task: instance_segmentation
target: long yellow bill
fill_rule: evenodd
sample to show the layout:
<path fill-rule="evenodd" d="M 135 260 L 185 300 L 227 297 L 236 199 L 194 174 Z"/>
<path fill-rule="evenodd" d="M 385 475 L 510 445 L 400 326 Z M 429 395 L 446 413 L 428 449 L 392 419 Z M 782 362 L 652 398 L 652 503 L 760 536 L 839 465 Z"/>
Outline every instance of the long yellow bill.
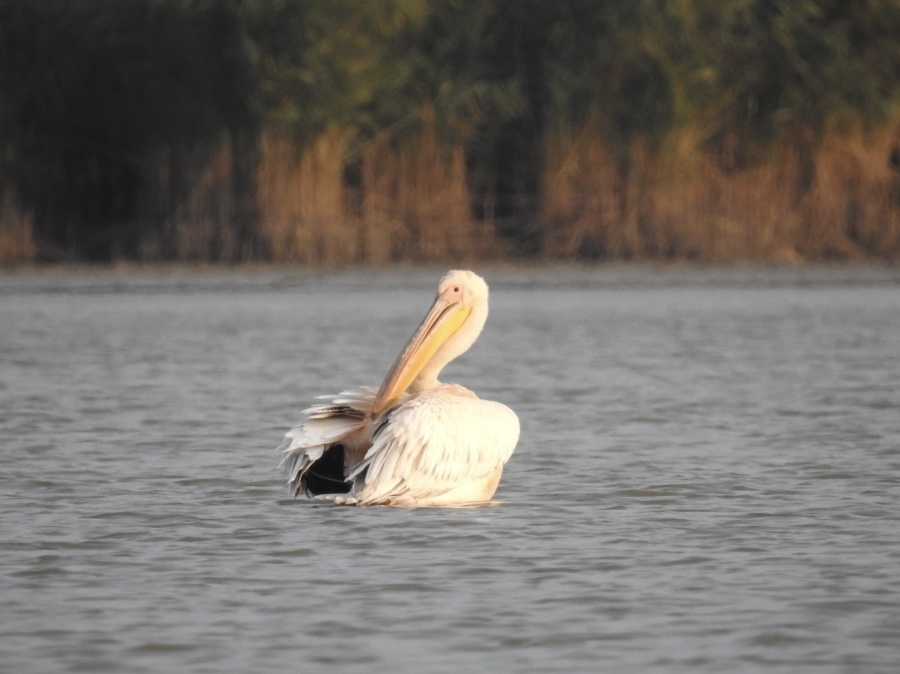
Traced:
<path fill-rule="evenodd" d="M 392 366 L 385 378 L 375 399 L 373 415 L 377 416 L 387 409 L 405 392 L 432 357 L 451 335 L 456 332 L 469 315 L 471 309 L 438 296 L 428 313 Z"/>

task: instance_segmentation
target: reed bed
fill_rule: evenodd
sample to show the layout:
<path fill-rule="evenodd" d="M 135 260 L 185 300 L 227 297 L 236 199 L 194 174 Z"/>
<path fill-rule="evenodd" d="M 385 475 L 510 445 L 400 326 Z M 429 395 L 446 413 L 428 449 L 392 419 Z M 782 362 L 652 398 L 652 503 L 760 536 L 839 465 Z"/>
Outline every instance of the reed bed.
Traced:
<path fill-rule="evenodd" d="M 361 211 L 359 215 L 364 229 L 367 255 L 365 261 L 376 263 L 410 260 L 422 262 L 481 259 L 498 255 L 498 246 L 491 222 L 476 222 L 471 213 L 464 152 L 462 146 L 442 144 L 432 116 L 426 111 L 420 132 L 398 142 L 389 137 L 379 138 L 362 153 Z"/>
<path fill-rule="evenodd" d="M 476 259 L 495 256 L 498 250 L 490 223 L 476 222 L 470 214 L 463 148 L 441 144 L 434 122 L 426 117 L 419 132 L 399 139 L 385 133 L 357 153 L 349 153 L 349 135 L 333 128 L 299 151 L 291 140 L 271 134 L 264 135 L 259 170 L 261 226 L 275 261 L 325 265 L 346 264 L 383 264 L 402 261 L 425 262 Z"/>
<path fill-rule="evenodd" d="M 0 264 L 13 264 L 33 260 L 35 255 L 35 244 L 33 236 L 33 223 L 31 214 L 21 208 L 14 197 L 8 192 L 2 192 L 0 196 Z"/>
<path fill-rule="evenodd" d="M 900 119 L 875 129 L 859 126 L 828 134 L 813 154 L 801 155 L 788 143 L 773 148 L 755 164 L 736 170 L 724 170 L 711 155 L 698 151 L 700 133 L 683 130 L 652 146 L 637 139 L 626 147 L 612 147 L 596 124 L 559 134 L 545 144 L 543 181 L 529 225 L 541 233 L 540 260 L 691 260 L 720 263 L 737 261 L 900 260 Z M 333 127 L 305 145 L 271 131 L 262 133 L 251 165 L 246 148 L 236 151 L 232 138 L 194 164 L 193 179 L 179 189 L 160 161 L 155 200 L 145 198 L 143 235 L 137 256 L 142 260 L 235 261 L 258 259 L 325 266 L 406 262 L 463 262 L 490 259 L 516 259 L 515 242 L 498 234 L 493 220 L 473 217 L 464 150 L 460 145 L 443 142 L 432 114 L 424 114 L 417 131 L 399 136 L 384 133 L 362 148 L 351 151 L 352 133 Z M 32 219 L 7 192 L 0 200 L 0 264 L 30 262 L 39 254 Z M 241 166 L 253 169 L 249 179 Z"/>
<path fill-rule="evenodd" d="M 346 226 L 343 199 L 343 157 L 345 150 L 344 134 L 332 130 L 301 151 L 289 139 L 269 133 L 263 135 L 261 145 L 261 160 L 258 169 L 260 220 L 260 226 L 272 252 L 272 259 L 277 262 L 289 262 L 335 264 L 356 257 L 356 236 Z"/>
<path fill-rule="evenodd" d="M 736 171 L 722 169 L 711 156 L 698 153 L 689 135 L 684 133 L 652 153 L 641 142 L 633 142 L 623 160 L 591 125 L 547 148 L 543 206 L 540 217 L 545 232 L 544 253 L 548 259 L 692 259 L 715 262 L 874 259 L 900 259 L 900 167 L 896 166 L 897 138 L 889 129 L 867 130 L 860 128 L 829 135 L 810 159 L 786 144 L 772 150 L 760 164 Z"/>

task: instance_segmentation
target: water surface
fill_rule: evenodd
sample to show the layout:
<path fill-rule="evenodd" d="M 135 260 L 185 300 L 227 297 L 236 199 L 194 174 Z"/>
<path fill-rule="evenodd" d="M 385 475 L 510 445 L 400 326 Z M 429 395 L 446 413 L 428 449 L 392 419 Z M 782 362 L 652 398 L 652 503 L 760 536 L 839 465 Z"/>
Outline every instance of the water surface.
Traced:
<path fill-rule="evenodd" d="M 494 671 L 499 672 L 893 672 L 900 657 L 900 272 L 888 269 L 481 269 L 492 288 L 492 314 L 479 344 L 445 372 L 445 377 L 512 406 L 522 419 L 522 437 L 497 494 L 500 504 L 472 509 L 343 508 L 290 500 L 275 467 L 280 437 L 315 395 L 378 382 L 430 303 L 441 270 L 320 274 L 283 271 L 31 272 L 0 274 L 1 599 L 0 672 Z"/>

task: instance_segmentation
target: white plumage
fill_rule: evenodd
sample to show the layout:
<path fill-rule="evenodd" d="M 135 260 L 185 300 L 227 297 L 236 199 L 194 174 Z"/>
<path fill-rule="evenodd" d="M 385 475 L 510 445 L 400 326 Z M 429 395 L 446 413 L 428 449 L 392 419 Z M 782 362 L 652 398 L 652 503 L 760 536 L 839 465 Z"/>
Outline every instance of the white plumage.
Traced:
<path fill-rule="evenodd" d="M 482 278 L 469 271 L 452 271 L 441 280 L 434 305 L 393 365 L 378 391 L 362 388 L 319 398 L 324 401 L 304 411 L 304 419 L 287 433 L 280 449 L 283 453 L 282 463 L 292 492 L 344 504 L 371 505 L 460 505 L 491 500 L 505 465 L 518 442 L 519 420 L 513 411 L 500 403 L 482 400 L 463 386 L 439 383 L 437 376 L 446 364 L 469 348 L 479 335 L 487 316 L 488 289 Z"/>

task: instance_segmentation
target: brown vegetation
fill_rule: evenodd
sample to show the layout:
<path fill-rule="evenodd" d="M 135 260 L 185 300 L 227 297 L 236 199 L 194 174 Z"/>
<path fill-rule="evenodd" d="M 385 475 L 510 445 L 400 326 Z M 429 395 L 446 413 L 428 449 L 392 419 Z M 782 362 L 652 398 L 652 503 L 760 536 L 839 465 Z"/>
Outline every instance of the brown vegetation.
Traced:
<path fill-rule="evenodd" d="M 896 164 L 897 135 L 889 124 L 874 130 L 859 127 L 829 134 L 812 157 L 812 170 L 791 146 L 774 147 L 763 160 L 742 169 L 723 169 L 712 155 L 697 151 L 698 138 L 683 131 L 653 150 L 636 139 L 622 156 L 590 122 L 576 133 L 560 134 L 545 149 L 546 166 L 536 226 L 542 234 L 542 260 L 695 260 L 707 262 L 900 259 L 900 170 Z M 289 137 L 264 133 L 257 170 L 259 228 L 269 258 L 274 262 L 325 265 L 370 264 L 517 258 L 515 247 L 496 233 L 493 222 L 472 216 L 463 147 L 442 143 L 428 114 L 418 132 L 399 139 L 385 134 L 354 154 L 349 153 L 349 135 L 334 127 L 301 150 Z M 158 237 L 143 242 L 142 259 L 217 260 L 247 259 L 229 225 L 237 221 L 233 162 L 227 141 L 203 170 Z M 35 251 L 30 219 L 7 194 L 0 203 L 0 263 L 32 261 Z"/>
<path fill-rule="evenodd" d="M 31 261 L 34 256 L 35 248 L 32 233 L 32 223 L 30 215 L 21 208 L 13 197 L 8 193 L 3 193 L 0 197 L 0 264 L 7 264 Z"/>
<path fill-rule="evenodd" d="M 544 206 L 541 216 L 545 234 L 544 254 L 549 258 L 690 259 L 719 262 L 753 260 L 780 261 L 900 258 L 900 171 L 890 158 L 897 147 L 895 135 L 885 127 L 873 131 L 860 128 L 829 135 L 811 158 L 811 171 L 798 151 L 787 145 L 772 149 L 763 162 L 738 170 L 724 170 L 711 155 L 698 153 L 695 140 L 683 132 L 655 154 L 636 141 L 622 161 L 589 126 L 565 141 L 547 148 Z"/>
<path fill-rule="evenodd" d="M 715 262 L 875 259 L 900 259 L 900 171 L 890 160 L 897 139 L 887 126 L 874 130 L 858 128 L 829 135 L 812 158 L 812 175 L 797 151 L 786 145 L 772 150 L 763 162 L 738 170 L 723 169 L 712 156 L 697 151 L 697 138 L 682 132 L 656 151 L 635 140 L 623 161 L 590 125 L 548 144 L 537 227 L 543 234 L 542 259 L 695 260 Z M 259 171 L 262 227 L 275 261 L 320 264 L 381 263 L 517 257 L 516 251 L 495 232 L 493 222 L 472 217 L 462 147 L 442 146 L 432 124 L 426 123 L 418 134 L 401 141 L 384 136 L 347 161 L 347 139 L 335 130 L 325 134 L 301 153 L 286 139 L 265 138 Z M 347 179 L 348 164 L 357 175 Z"/>
<path fill-rule="evenodd" d="M 350 157 L 346 133 L 330 128 L 302 151 L 288 138 L 265 134 L 259 171 L 261 227 L 275 261 L 326 265 L 359 263 L 378 264 L 401 261 L 459 260 L 496 257 L 500 250 L 492 234 L 490 223 L 476 222 L 470 214 L 463 147 L 442 145 L 432 118 L 427 114 L 419 132 L 398 140 L 386 133 Z"/>

